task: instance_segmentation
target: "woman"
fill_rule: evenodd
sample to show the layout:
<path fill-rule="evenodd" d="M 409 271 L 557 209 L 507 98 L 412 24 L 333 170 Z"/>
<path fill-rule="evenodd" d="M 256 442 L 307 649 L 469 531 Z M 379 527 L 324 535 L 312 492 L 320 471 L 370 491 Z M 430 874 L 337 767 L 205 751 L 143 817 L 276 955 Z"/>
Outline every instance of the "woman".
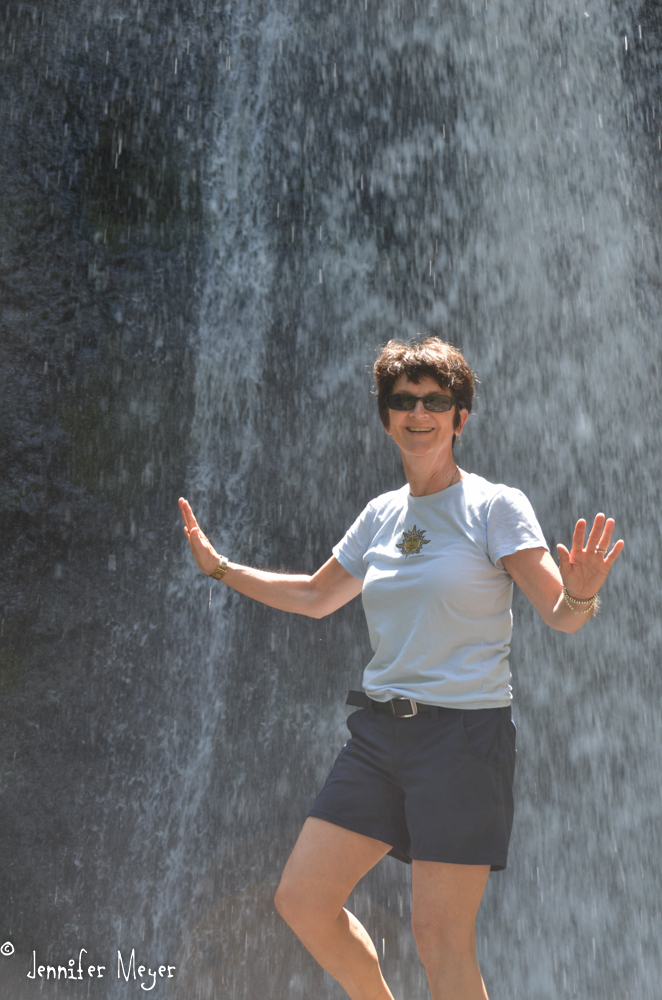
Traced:
<path fill-rule="evenodd" d="M 577 521 L 571 550 L 557 545 L 560 568 L 553 562 L 529 501 L 517 490 L 491 483 L 456 466 L 453 450 L 473 406 L 474 376 L 460 352 L 434 336 L 416 343 L 388 342 L 374 366 L 380 418 L 400 450 L 408 485 L 372 500 L 333 552 L 333 556 L 312 577 L 273 574 L 230 563 L 218 554 L 200 530 L 187 501 L 180 500 L 186 534 L 199 569 L 236 590 L 274 608 L 321 618 L 362 593 L 374 656 L 364 670 L 364 693 L 350 692 L 349 704 L 366 706 L 347 720 L 351 734 L 310 813 L 283 873 L 275 901 L 279 912 L 318 962 L 338 980 L 353 1000 L 393 1000 L 368 933 L 343 906 L 358 881 L 388 852 L 412 864 L 412 927 L 434 1000 L 484 1000 L 487 996 L 475 955 L 475 921 L 490 870 L 504 869 L 512 820 L 512 783 L 515 754 L 508 661 L 513 580 L 517 583 L 550 627 L 576 633 L 597 611 L 597 594 L 625 543 L 619 541 L 609 550 L 615 521 L 598 514 L 584 546 L 586 521 Z"/>

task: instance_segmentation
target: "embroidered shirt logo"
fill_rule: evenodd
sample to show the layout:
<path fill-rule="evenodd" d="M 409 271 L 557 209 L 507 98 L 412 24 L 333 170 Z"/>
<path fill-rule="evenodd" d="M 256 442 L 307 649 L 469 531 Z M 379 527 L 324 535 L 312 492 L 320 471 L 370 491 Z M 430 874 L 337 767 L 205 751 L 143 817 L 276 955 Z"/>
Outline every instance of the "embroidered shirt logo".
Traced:
<path fill-rule="evenodd" d="M 426 531 L 423 529 L 418 529 L 416 525 L 409 531 L 403 530 L 403 540 L 395 545 L 405 557 L 412 554 L 417 554 L 421 552 L 423 545 L 429 544 L 430 540 L 424 538 Z"/>

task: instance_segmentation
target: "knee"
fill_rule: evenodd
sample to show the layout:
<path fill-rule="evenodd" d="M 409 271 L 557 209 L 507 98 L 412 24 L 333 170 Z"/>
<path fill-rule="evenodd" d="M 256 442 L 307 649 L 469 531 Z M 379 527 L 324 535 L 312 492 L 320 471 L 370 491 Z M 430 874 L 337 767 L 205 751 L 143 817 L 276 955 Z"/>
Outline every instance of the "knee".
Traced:
<path fill-rule="evenodd" d="M 443 968 L 459 965 L 463 965 L 466 961 L 474 959 L 476 946 L 474 931 L 453 926 L 451 922 L 441 924 L 434 921 L 413 921 L 412 928 L 420 958 L 426 969 Z"/>
<path fill-rule="evenodd" d="M 281 880 L 274 898 L 274 903 L 277 911 L 287 924 L 293 927 L 297 919 L 297 915 L 300 911 L 300 901 L 295 891 L 285 882 Z"/>
<path fill-rule="evenodd" d="M 294 882 L 289 881 L 284 876 L 275 894 L 274 901 L 277 912 L 300 939 L 307 940 L 325 933 L 333 922 L 338 916 L 338 911 L 330 901 L 317 897 L 309 892 L 303 890 Z"/>
<path fill-rule="evenodd" d="M 282 879 L 276 892 L 274 899 L 275 906 L 278 913 L 298 937 L 304 931 L 319 922 L 320 915 L 319 910 L 311 900 L 294 885 L 286 879 Z"/>

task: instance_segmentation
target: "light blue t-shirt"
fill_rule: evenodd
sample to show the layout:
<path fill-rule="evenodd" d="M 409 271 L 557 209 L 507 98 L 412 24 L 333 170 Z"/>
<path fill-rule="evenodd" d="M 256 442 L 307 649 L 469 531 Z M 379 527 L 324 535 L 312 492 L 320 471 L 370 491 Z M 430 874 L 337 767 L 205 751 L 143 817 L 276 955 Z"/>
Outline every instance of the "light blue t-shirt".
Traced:
<path fill-rule="evenodd" d="M 363 687 L 372 699 L 383 702 L 398 696 L 446 707 L 474 709 L 508 706 L 512 696 L 508 658 L 512 628 L 512 579 L 500 563 L 501 557 L 525 548 L 548 547 L 530 503 L 521 491 L 471 475 L 439 493 L 418 497 L 411 496 L 408 485 L 371 501 L 332 552 L 346 570 L 363 581 L 362 598 L 374 656 L 364 670 Z"/>

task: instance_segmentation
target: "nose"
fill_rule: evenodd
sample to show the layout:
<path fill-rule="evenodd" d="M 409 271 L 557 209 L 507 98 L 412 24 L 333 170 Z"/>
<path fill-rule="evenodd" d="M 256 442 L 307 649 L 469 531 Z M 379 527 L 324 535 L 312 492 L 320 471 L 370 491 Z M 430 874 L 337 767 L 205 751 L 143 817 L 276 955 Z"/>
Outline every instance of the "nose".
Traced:
<path fill-rule="evenodd" d="M 417 401 L 415 406 L 411 412 L 419 416 L 425 414 L 426 412 L 422 399 L 419 398 Z"/>

